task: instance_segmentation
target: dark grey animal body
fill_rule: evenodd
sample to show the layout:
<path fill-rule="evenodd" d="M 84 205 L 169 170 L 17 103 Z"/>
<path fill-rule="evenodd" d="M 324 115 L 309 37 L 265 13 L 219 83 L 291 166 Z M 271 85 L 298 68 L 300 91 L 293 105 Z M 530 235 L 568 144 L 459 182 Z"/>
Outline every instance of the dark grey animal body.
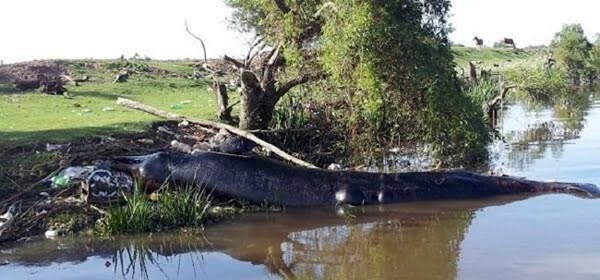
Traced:
<path fill-rule="evenodd" d="M 183 186 L 189 185 L 204 186 L 215 194 L 244 200 L 255 203 L 265 202 L 294 207 L 321 206 L 345 203 L 356 205 L 363 204 L 380 204 L 422 200 L 478 198 L 504 194 L 537 193 L 569 193 L 589 197 L 600 197 L 600 191 L 596 186 L 589 184 L 565 183 L 546 183 L 510 177 L 487 176 L 463 171 L 399 173 L 374 173 L 350 171 L 335 171 L 297 167 L 264 158 L 241 156 L 210 152 L 187 155 L 161 153 L 137 157 L 123 157 L 115 159 L 116 166 L 127 169 L 138 175 L 148 185 L 159 185 L 165 182 Z"/>

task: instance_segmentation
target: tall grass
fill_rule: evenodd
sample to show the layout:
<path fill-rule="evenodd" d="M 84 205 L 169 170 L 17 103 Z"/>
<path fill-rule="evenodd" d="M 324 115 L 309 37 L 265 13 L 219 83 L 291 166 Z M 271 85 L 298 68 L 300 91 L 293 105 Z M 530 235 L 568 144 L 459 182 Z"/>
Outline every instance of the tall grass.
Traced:
<path fill-rule="evenodd" d="M 175 190 L 167 191 L 167 187 L 160 193 L 156 202 L 152 202 L 148 200 L 145 193 L 137 188 L 133 195 L 125 199 L 124 205 L 112 205 L 107 210 L 107 216 L 103 219 L 99 228 L 100 232 L 113 235 L 124 233 L 138 233 L 165 230 L 183 227 L 193 227 L 202 225 L 207 216 L 211 200 L 209 195 L 206 194 L 203 188 L 195 188 L 191 186 Z"/>
<path fill-rule="evenodd" d="M 189 186 L 174 192 L 168 192 L 166 191 L 159 195 L 157 206 L 158 213 L 157 211 L 159 221 L 172 227 L 193 226 L 200 226 L 204 220 L 210 203 L 209 197 L 205 192 L 204 188 L 199 189 Z"/>
<path fill-rule="evenodd" d="M 498 95 L 499 89 L 498 82 L 491 79 L 480 79 L 476 84 L 470 85 L 465 89 L 465 94 L 472 99 L 474 103 L 478 105 L 482 105 L 487 103 Z"/>

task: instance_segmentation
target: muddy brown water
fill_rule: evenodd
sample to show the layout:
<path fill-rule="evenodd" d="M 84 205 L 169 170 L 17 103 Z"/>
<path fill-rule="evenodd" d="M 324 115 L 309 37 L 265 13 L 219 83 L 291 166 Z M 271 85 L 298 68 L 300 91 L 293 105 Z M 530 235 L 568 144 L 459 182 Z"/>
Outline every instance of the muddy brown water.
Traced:
<path fill-rule="evenodd" d="M 534 197 L 508 196 L 477 200 L 427 202 L 357 208 L 351 215 L 341 216 L 332 208 L 293 210 L 272 214 L 253 214 L 208 227 L 203 237 L 180 234 L 159 234 L 123 237 L 102 241 L 91 238 L 68 238 L 30 242 L 0 251 L 0 261 L 5 260 L 9 263 L 0 267 L 0 279 L 317 279 L 600 279 L 600 202 L 566 195 L 545 195 Z M 595 183 L 600 186 L 600 102 L 591 96 L 581 107 L 565 109 L 555 106 L 533 111 L 522 105 L 512 105 L 505 111 L 501 132 L 507 142 L 499 141 L 493 145 L 496 167 L 506 173 L 541 180 L 556 180 Z"/>

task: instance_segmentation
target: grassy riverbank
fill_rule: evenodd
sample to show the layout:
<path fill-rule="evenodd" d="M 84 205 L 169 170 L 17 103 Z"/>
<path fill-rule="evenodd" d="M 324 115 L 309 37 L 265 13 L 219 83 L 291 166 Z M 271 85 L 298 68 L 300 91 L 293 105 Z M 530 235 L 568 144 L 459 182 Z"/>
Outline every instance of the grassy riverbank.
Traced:
<path fill-rule="evenodd" d="M 544 60 L 544 49 L 522 49 L 500 48 L 486 48 L 454 47 L 453 52 L 457 66 L 461 67 L 467 71 L 469 68 L 469 62 L 473 62 L 479 67 L 485 69 L 495 69 L 502 70 L 523 64 L 534 64 Z"/>
<path fill-rule="evenodd" d="M 138 133 L 146 130 L 157 118 L 117 106 L 114 102 L 118 97 L 124 97 L 142 102 L 174 113 L 203 118 L 214 119 L 215 100 L 208 80 L 192 80 L 185 77 L 192 72 L 193 61 L 155 61 L 143 62 L 154 71 L 141 74 L 134 74 L 127 83 L 113 84 L 112 80 L 118 69 L 111 66 L 119 61 L 102 60 L 100 61 L 70 61 L 65 64 L 74 77 L 86 75 L 91 77 L 90 82 L 82 83 L 79 87 L 71 86 L 67 87 L 71 98 L 41 94 L 33 92 L 18 92 L 8 84 L 0 84 L 0 129 L 0 147 L 15 146 L 42 142 L 46 143 L 67 142 L 77 138 L 109 135 Z M 509 49 L 456 47 L 454 51 L 457 65 L 467 69 L 469 61 L 480 62 L 481 68 L 493 68 L 493 64 L 500 64 L 502 69 L 518 64 L 528 63 L 541 58 L 538 50 L 515 50 Z M 238 96 L 232 93 L 230 98 L 235 100 Z"/>
<path fill-rule="evenodd" d="M 143 70 L 132 75 L 126 83 L 111 83 L 115 75 L 123 66 L 123 60 L 78 60 L 63 62 L 72 77 L 90 76 L 90 80 L 77 86 L 67 86 L 68 96 L 42 94 L 34 92 L 20 92 L 8 84 L 0 84 L 0 142 L 0 197 L 7 197 L 28 187 L 33 183 L 66 165 L 75 164 L 86 164 L 97 159 L 125 153 L 131 154 L 148 152 L 168 146 L 173 137 L 157 133 L 156 127 L 150 129 L 159 119 L 149 115 L 115 105 L 117 97 L 129 98 L 176 114 L 215 120 L 215 99 L 210 88 L 210 81 L 205 79 L 189 79 L 194 63 L 190 61 L 133 61 L 134 66 Z M 199 194 L 185 191 L 165 195 L 156 203 L 162 210 L 157 212 L 145 197 L 135 195 L 123 206 L 106 208 L 109 214 L 100 225 L 100 230 L 110 234 L 141 232 L 157 229 L 169 229 L 184 226 L 194 226 L 203 223 L 206 218 L 208 200 Z M 524 65 L 540 54 L 535 51 L 525 51 L 505 49 L 483 49 L 455 48 L 456 64 L 468 64 L 468 60 L 476 62 L 482 69 L 488 65 L 503 63 L 504 67 L 515 64 Z M 87 216 L 83 212 L 66 210 L 60 217 Z M 57 150 L 48 149 L 47 144 L 59 144 L 72 143 Z M 51 221 L 39 224 L 42 228 L 58 223 Z M 230 93 L 231 104 L 238 98 L 237 94 Z M 208 139 L 202 135 L 194 136 Z"/>
<path fill-rule="evenodd" d="M 192 61 L 154 61 L 147 63 L 154 70 L 151 72 L 133 75 L 127 83 L 111 83 L 116 71 L 108 66 L 115 61 L 70 61 L 65 64 L 72 74 L 77 77 L 87 75 L 91 77 L 89 82 L 83 83 L 79 86 L 67 86 L 70 98 L 29 92 L 18 92 L 9 85 L 4 84 L 0 89 L 0 128 L 0 147 L 12 147 L 25 144 L 66 142 L 83 137 L 87 137 L 137 133 L 144 131 L 158 119 L 149 115 L 120 107 L 114 103 L 118 97 L 124 97 L 142 102 L 175 113 L 204 118 L 212 118 L 214 114 L 215 100 L 209 88 L 209 83 L 205 80 L 192 80 L 184 77 L 192 72 Z"/>

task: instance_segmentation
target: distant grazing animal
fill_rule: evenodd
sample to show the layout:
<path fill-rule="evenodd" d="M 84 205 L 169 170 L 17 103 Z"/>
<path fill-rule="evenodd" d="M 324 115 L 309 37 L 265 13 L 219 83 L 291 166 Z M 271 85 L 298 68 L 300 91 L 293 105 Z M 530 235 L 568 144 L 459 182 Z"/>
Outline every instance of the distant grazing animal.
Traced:
<path fill-rule="evenodd" d="M 509 38 L 504 38 L 503 41 L 504 44 L 510 46 L 514 47 L 512 48 L 515 49 L 516 47 L 516 45 L 513 39 Z"/>
<path fill-rule="evenodd" d="M 479 47 L 483 47 L 484 42 L 483 39 L 479 38 L 477 36 L 472 40 L 476 41 L 476 45 Z"/>

